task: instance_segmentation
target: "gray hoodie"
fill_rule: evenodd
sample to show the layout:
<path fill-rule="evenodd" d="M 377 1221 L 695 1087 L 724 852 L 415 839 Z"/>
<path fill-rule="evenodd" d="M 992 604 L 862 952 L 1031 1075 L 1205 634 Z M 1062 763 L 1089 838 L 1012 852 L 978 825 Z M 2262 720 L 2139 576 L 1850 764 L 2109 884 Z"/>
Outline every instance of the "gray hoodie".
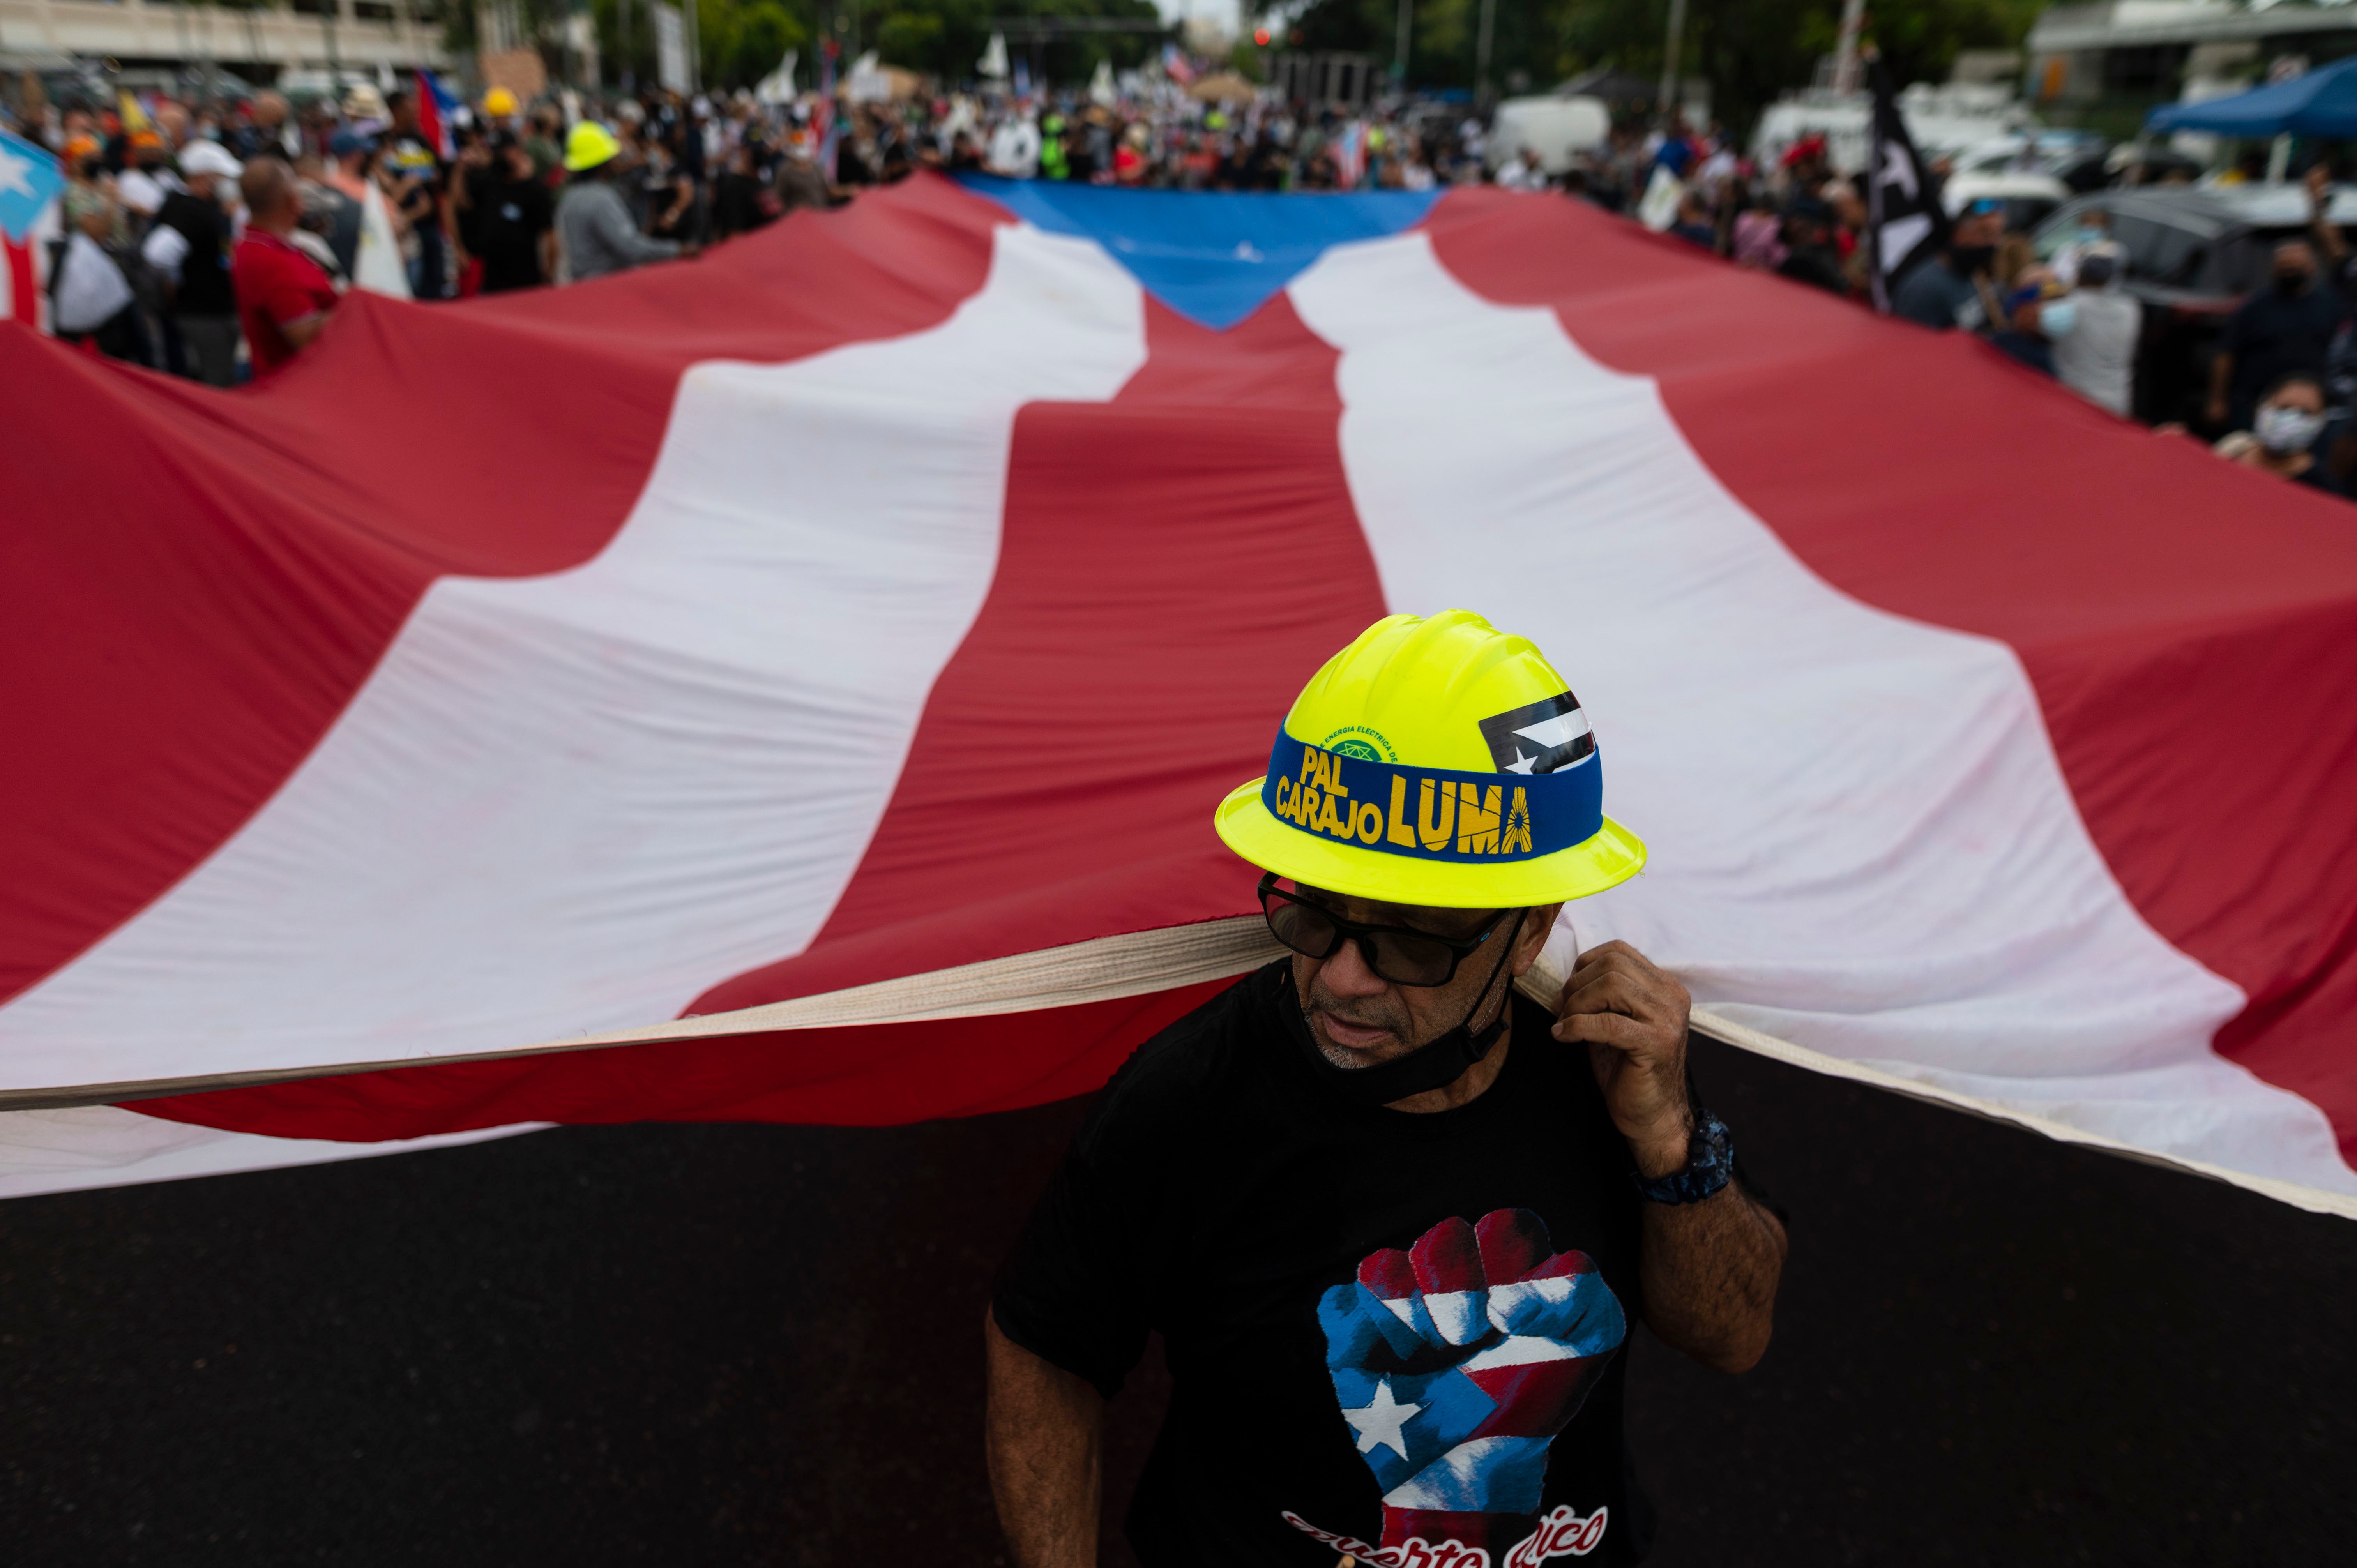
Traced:
<path fill-rule="evenodd" d="M 648 262 L 673 258 L 682 253 L 679 242 L 643 236 L 633 222 L 622 195 L 607 177 L 572 180 L 562 193 L 555 213 L 555 223 L 571 280 L 577 282 L 629 269 Z"/>

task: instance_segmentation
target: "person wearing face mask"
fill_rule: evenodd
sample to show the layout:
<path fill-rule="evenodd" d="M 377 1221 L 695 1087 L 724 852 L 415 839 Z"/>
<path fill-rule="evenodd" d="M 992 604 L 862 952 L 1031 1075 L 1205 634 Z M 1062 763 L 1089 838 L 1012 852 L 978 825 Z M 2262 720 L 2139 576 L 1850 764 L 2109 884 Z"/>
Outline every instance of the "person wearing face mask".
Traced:
<path fill-rule="evenodd" d="M 1986 200 L 1974 203 L 1955 220 L 1944 252 L 1914 267 L 1900 282 L 1892 302 L 1892 314 L 1936 330 L 1954 328 L 1976 332 L 1986 329 L 1994 318 L 1994 295 L 1989 283 L 1989 270 L 2005 225 L 2001 204 Z"/>
<path fill-rule="evenodd" d="M 2055 307 L 2069 306 L 2070 325 L 2053 338 L 2052 356 L 2058 379 L 2088 400 L 2125 417 L 2131 413 L 2134 363 L 2142 327 L 2142 304 L 2119 285 L 2121 252 L 2108 242 L 2093 246 L 2076 260 L 2076 287 L 2065 297 L 2047 306 L 2050 328 Z"/>
<path fill-rule="evenodd" d="M 2096 249 L 2110 244 L 2109 213 L 2104 209 L 2090 206 L 2079 214 L 2067 240 L 2054 253 L 2049 265 L 2055 277 L 2067 288 L 2075 288 L 2079 283 L 2078 269 L 2084 258 Z"/>
<path fill-rule="evenodd" d="M 2340 491 L 2315 451 L 2326 424 L 2323 392 L 2318 377 L 2307 372 L 2293 372 L 2272 384 L 2257 403 L 2251 430 L 2233 432 L 2213 447 L 2219 456 L 2263 472 L 2330 493 Z"/>
<path fill-rule="evenodd" d="M 2053 346 L 2069 336 L 2075 327 L 2077 306 L 2046 267 L 2033 267 L 2024 272 L 2006 295 L 2004 325 L 1992 335 L 1992 344 L 2019 362 L 2051 378 L 2057 374 Z"/>
<path fill-rule="evenodd" d="M 2212 424 L 2234 429 L 2249 429 L 2262 391 L 2294 372 L 2320 373 L 2345 308 L 2338 295 L 2319 281 L 2315 249 L 2305 240 L 2287 240 L 2275 247 L 2271 286 L 2251 295 L 2228 320 L 2212 369 L 2206 414 Z"/>

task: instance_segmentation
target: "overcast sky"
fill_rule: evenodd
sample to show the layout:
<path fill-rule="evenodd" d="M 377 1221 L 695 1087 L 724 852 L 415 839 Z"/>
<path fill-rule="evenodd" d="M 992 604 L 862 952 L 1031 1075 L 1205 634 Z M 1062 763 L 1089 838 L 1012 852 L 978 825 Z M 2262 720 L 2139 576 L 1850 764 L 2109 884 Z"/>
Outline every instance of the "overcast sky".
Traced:
<path fill-rule="evenodd" d="M 1238 11 L 1235 0 L 1156 0 L 1164 17 L 1174 21 L 1191 15 L 1219 21 L 1232 34 L 1236 30 Z"/>

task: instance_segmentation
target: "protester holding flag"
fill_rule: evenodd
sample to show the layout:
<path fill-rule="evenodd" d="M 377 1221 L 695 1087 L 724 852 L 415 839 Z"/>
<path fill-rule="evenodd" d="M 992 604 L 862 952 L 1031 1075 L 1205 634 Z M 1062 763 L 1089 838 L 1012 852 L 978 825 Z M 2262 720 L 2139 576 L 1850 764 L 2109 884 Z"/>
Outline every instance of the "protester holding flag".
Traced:
<path fill-rule="evenodd" d="M 1637 875 L 1644 846 L 1601 811 L 1601 759 L 1580 704 L 1533 643 L 1454 610 L 1380 619 L 1317 672 L 1281 724 L 1268 775 L 1230 791 L 1214 816 L 1220 838 L 1264 872 L 1258 896 L 1270 934 L 1288 951 L 1139 1047 L 1101 1097 L 999 1276 L 986 1325 L 990 1477 L 1017 1563 L 1033 1568 L 1095 1561 L 1102 1411 L 1159 1329 L 1175 1381 L 1171 1408 L 1125 1521 L 1140 1558 L 1155 1563 L 1323 1563 L 1340 1554 L 1412 1564 L 1639 1562 L 1649 1533 L 1623 1448 L 1624 1346 L 1639 1317 L 1669 1347 L 1723 1372 L 1747 1371 L 1765 1351 L 1787 1241 L 1781 1219 L 1747 1187 L 1727 1127 L 1699 1101 L 1685 1067 L 1689 1001 L 1684 986 L 1622 941 L 1581 953 L 1554 1014 L 1516 993 L 1565 906 Z M 1451 854 L 1452 830 L 1501 834 L 1499 861 Z M 1341 811 L 1370 826 L 1334 833 Z"/>
<path fill-rule="evenodd" d="M 564 165 L 571 176 L 555 210 L 555 224 L 569 275 L 576 283 L 686 253 L 686 248 L 677 242 L 651 238 L 640 232 L 614 181 L 624 173 L 621 145 L 605 126 L 594 121 L 582 121 L 571 131 Z"/>
<path fill-rule="evenodd" d="M 263 156 L 245 164 L 239 184 L 248 213 L 245 233 L 234 252 L 231 272 L 241 320 L 257 377 L 276 370 L 307 347 L 317 337 L 339 300 L 328 275 L 291 239 L 302 218 L 301 198 L 293 169 L 279 157 Z"/>
<path fill-rule="evenodd" d="M 2264 392 L 2255 410 L 2251 429 L 2233 432 L 2219 441 L 2214 447 L 2219 456 L 2266 474 L 2328 493 L 2340 493 L 2340 488 L 2316 450 L 2327 424 L 2323 388 L 2319 375 L 2298 370 L 2282 377 Z"/>

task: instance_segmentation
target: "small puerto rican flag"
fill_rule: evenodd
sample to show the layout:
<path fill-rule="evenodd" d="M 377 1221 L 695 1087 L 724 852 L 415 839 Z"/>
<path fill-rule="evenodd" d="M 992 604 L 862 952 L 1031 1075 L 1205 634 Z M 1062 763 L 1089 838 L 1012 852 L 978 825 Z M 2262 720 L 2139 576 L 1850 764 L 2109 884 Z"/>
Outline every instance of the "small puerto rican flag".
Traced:
<path fill-rule="evenodd" d="M 459 101 L 446 90 L 433 72 L 418 69 L 413 72 L 415 82 L 419 127 L 423 137 L 445 162 L 454 159 L 457 152 L 454 134 Z"/>

